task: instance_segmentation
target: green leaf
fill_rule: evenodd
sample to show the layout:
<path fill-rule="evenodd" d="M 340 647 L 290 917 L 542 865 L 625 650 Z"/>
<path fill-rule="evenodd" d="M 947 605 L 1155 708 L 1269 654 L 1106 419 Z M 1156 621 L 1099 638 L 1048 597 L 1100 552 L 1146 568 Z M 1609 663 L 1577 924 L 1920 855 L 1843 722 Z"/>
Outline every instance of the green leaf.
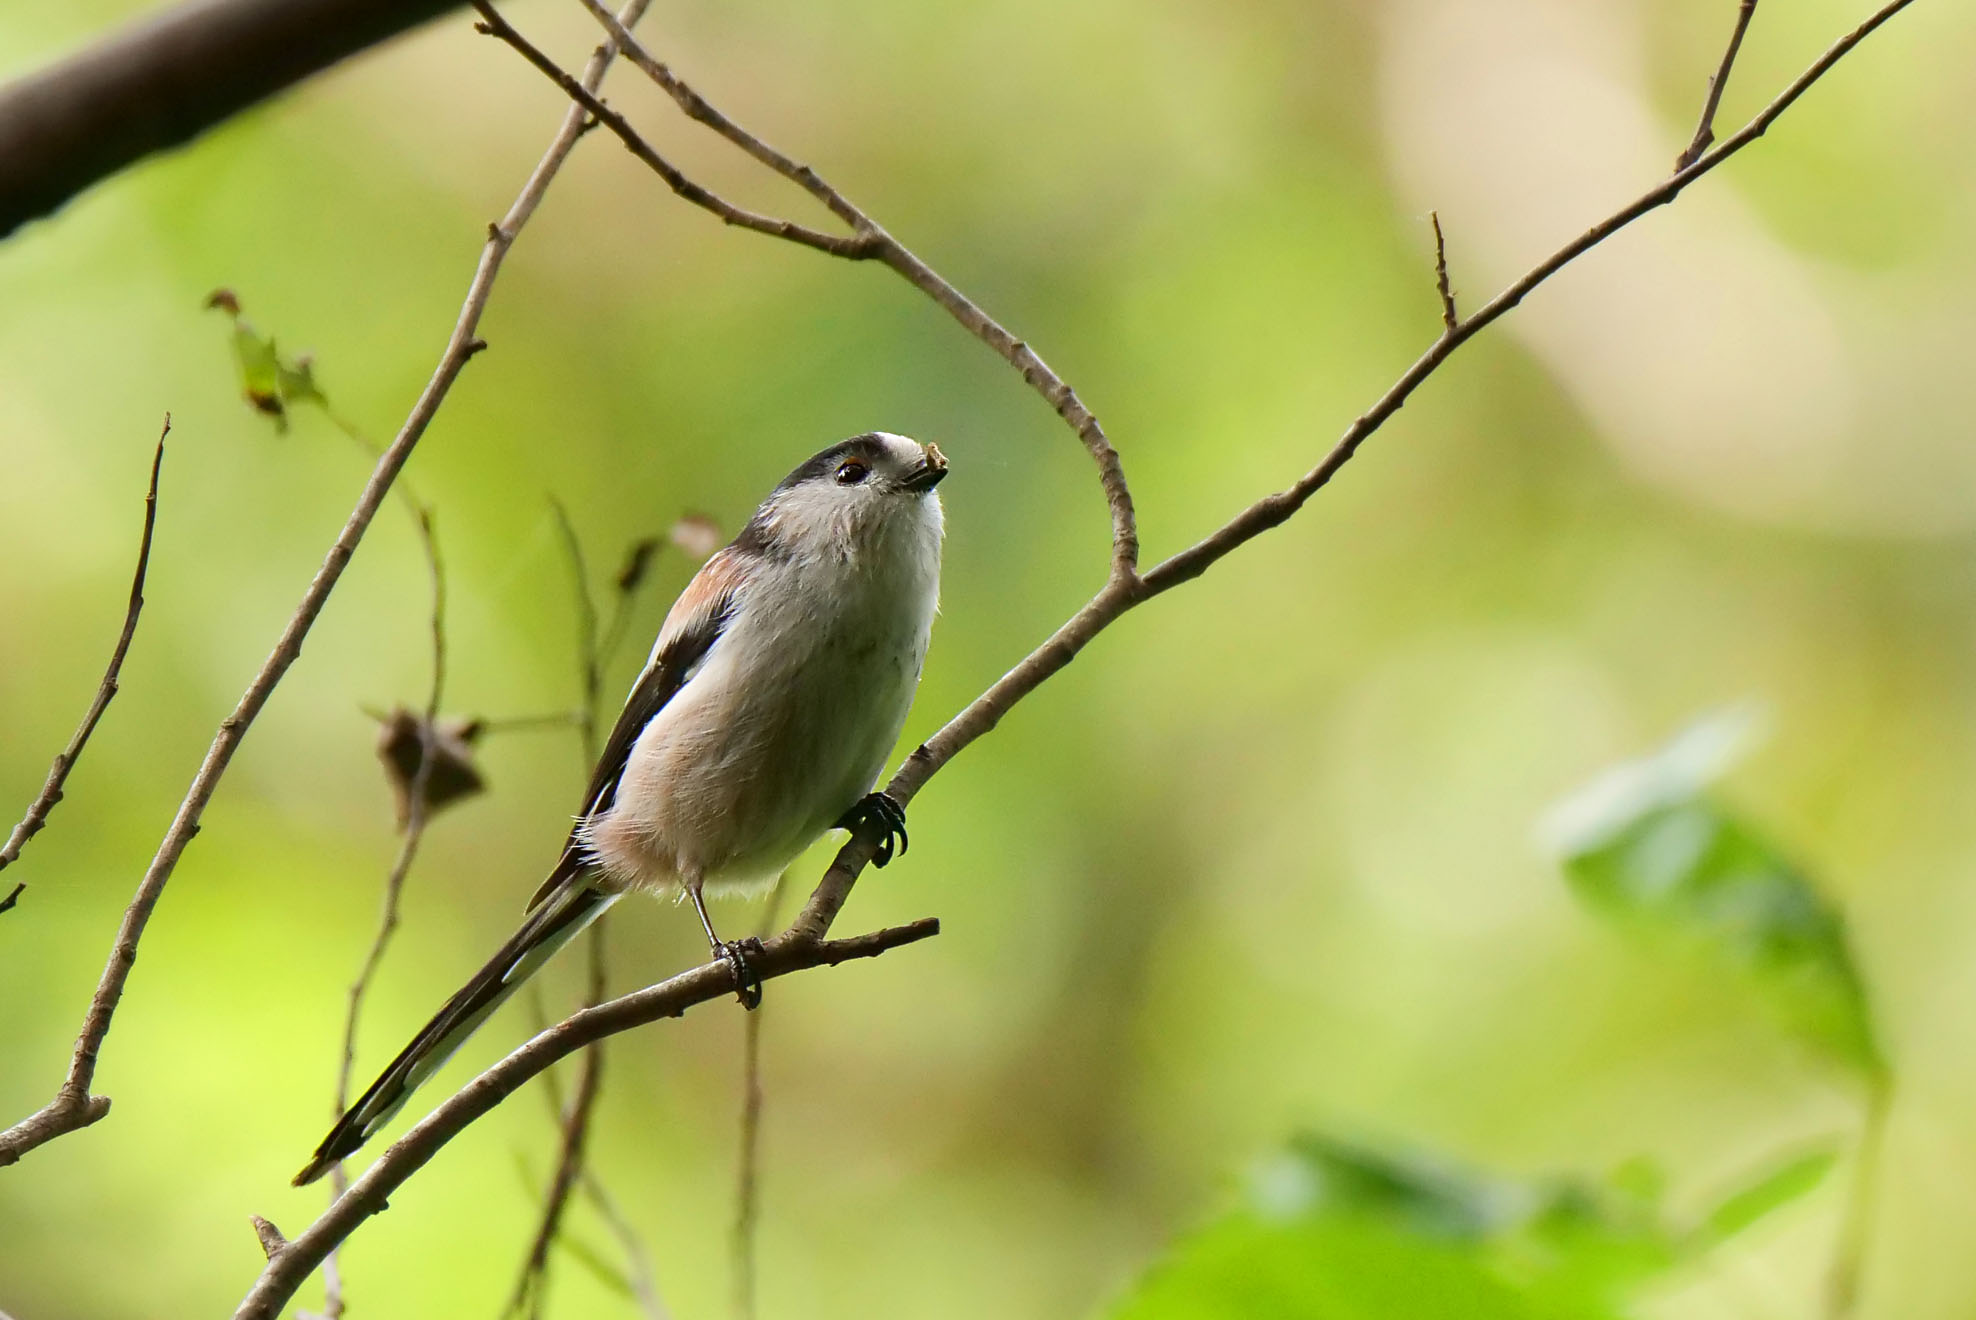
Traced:
<path fill-rule="evenodd" d="M 1692 1235 L 1695 1249 L 1707 1249 L 1734 1236 L 1817 1188 L 1837 1162 L 1837 1151 L 1829 1144 L 1791 1158 L 1723 1199 L 1708 1213 Z"/>
<path fill-rule="evenodd" d="M 1111 1320 L 1609 1320 L 1619 1313 L 1595 1304 L 1572 1308 L 1534 1297 L 1514 1283 L 1497 1276 L 1471 1245 L 1413 1235 L 1397 1224 L 1375 1217 L 1346 1215 L 1285 1223 L 1244 1211 L 1225 1218 L 1185 1243 L 1110 1312 Z"/>
<path fill-rule="evenodd" d="M 313 404 L 320 407 L 327 407 L 327 399 L 315 382 L 312 358 L 306 355 L 291 362 L 281 360 L 277 354 L 275 363 L 279 388 L 285 403 L 291 407 L 298 404 Z"/>
<path fill-rule="evenodd" d="M 1677 939 L 1750 977 L 1768 1003 L 1794 1030 L 1865 1074 L 1876 1075 L 1885 1068 L 1873 1032 L 1865 990 L 1850 953 L 1842 918 L 1791 861 L 1709 793 L 1710 784 L 1747 739 L 1751 717 L 1738 711 L 1704 720 L 1654 755 L 1612 769 L 1552 811 L 1544 826 L 1575 892 L 1589 907 L 1624 925 Z"/>
<path fill-rule="evenodd" d="M 1217 1221 L 1185 1242 L 1110 1313 L 1111 1320 L 1209 1320 L 1307 1316 L 1320 1320 L 1436 1320 L 1440 1317 L 1514 1317 L 1520 1320 L 1604 1320 L 1624 1314 L 1625 1296 L 1638 1282 L 1678 1262 L 1677 1238 L 1659 1220 L 1659 1178 L 1631 1165 L 1609 1183 L 1571 1179 L 1529 1182 L 1490 1177 L 1443 1161 L 1379 1151 L 1325 1134 L 1304 1134 L 1260 1169 L 1251 1186 L 1251 1204 Z"/>
<path fill-rule="evenodd" d="M 208 297 L 206 306 L 226 312 L 233 324 L 231 343 L 245 399 L 258 411 L 272 418 L 278 431 L 286 432 L 289 410 L 296 405 L 309 404 L 328 410 L 328 400 L 314 379 L 312 360 L 307 355 L 291 360 L 282 358 L 272 337 L 263 337 L 243 315 L 238 297 L 230 290 L 221 288 Z"/>
<path fill-rule="evenodd" d="M 1283 1218 L 1358 1215 L 1382 1218 L 1414 1235 L 1477 1241 L 1530 1212 L 1532 1199 L 1526 1189 L 1503 1183 L 1491 1183 L 1467 1172 L 1414 1157 L 1403 1157 L 1375 1151 L 1325 1134 L 1306 1133 L 1294 1138 L 1284 1159 L 1266 1167 L 1256 1181 L 1254 1197 L 1260 1209 Z"/>
<path fill-rule="evenodd" d="M 286 410 L 281 384 L 280 366 L 274 343 L 271 339 L 264 339 L 245 321 L 236 318 L 232 344 L 241 379 L 243 395 L 255 409 L 274 419 L 278 429 L 285 430 Z"/>

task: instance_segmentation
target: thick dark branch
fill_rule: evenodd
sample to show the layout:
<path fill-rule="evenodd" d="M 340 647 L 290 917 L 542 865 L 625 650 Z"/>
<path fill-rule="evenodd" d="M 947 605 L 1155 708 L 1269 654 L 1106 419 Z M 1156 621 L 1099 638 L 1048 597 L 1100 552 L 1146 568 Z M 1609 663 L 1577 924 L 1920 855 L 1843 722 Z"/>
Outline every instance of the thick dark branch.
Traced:
<path fill-rule="evenodd" d="M 1757 0 L 1740 0 L 1734 28 L 1717 71 L 1709 80 L 1707 93 L 1696 131 L 1689 144 L 1676 158 L 1674 170 L 1678 173 L 1694 164 L 1715 141 L 1713 126 L 1718 107 L 1744 36 L 1752 19 Z"/>
<path fill-rule="evenodd" d="M 119 687 L 119 675 L 135 633 L 144 600 L 143 596 L 155 526 L 157 495 L 165 441 L 172 427 L 167 413 L 155 448 L 146 497 L 139 551 L 120 635 L 90 707 L 67 745 L 55 759 L 44 785 L 0 850 L 0 871 L 18 859 L 26 843 L 42 829 L 55 806 L 63 799 L 65 782 Z M 0 902 L 0 913 L 14 906 L 26 885 L 18 884 Z"/>
<path fill-rule="evenodd" d="M 328 1211 L 271 1260 L 235 1314 L 235 1320 L 276 1320 L 288 1300 L 330 1251 L 366 1219 L 382 1210 L 391 1194 L 465 1128 L 558 1061 L 596 1041 L 665 1018 L 678 1017 L 693 1006 L 729 996 L 734 986 L 732 969 L 723 961 L 706 963 L 660 983 L 579 1012 L 539 1034 L 474 1079 L 393 1143 Z M 786 932 L 769 941 L 749 961 L 762 980 L 876 955 L 937 935 L 939 921 L 926 919 L 841 940 L 807 941 Z"/>
<path fill-rule="evenodd" d="M 136 21 L 93 46 L 0 88 L 0 237 L 55 209 L 83 189 L 154 152 L 181 144 L 251 105 L 352 55 L 456 7 L 458 0 L 199 0 Z"/>

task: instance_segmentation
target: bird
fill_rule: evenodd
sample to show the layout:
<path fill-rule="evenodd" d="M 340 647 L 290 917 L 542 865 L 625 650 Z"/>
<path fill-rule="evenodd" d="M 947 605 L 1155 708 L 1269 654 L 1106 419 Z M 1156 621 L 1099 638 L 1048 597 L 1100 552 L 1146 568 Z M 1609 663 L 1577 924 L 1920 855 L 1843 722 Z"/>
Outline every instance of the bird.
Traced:
<path fill-rule="evenodd" d="M 721 940 L 706 910 L 705 895 L 762 892 L 812 842 L 831 828 L 879 831 L 878 866 L 909 846 L 902 805 L 873 786 L 899 736 L 917 689 L 937 608 L 944 519 L 936 489 L 949 470 L 937 445 L 871 431 L 833 444 L 799 465 L 766 497 L 733 541 L 706 561 L 672 606 L 593 770 L 579 813 L 554 866 L 531 899 L 519 930 L 441 1009 L 336 1123 L 292 1183 L 305 1186 L 362 1147 L 526 979 L 622 896 L 637 892 L 690 899 L 714 955 L 731 966 L 742 1003 L 752 1009 L 761 995 L 742 944 Z"/>

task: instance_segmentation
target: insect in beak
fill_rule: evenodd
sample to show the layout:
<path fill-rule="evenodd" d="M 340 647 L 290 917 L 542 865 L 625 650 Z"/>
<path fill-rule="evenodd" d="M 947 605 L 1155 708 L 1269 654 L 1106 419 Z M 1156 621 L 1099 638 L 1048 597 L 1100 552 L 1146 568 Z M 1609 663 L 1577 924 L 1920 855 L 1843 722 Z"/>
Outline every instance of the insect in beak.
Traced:
<path fill-rule="evenodd" d="M 925 447 L 925 458 L 907 477 L 903 484 L 906 489 L 917 494 L 923 494 L 932 490 L 948 473 L 948 462 L 935 444 L 928 443 Z"/>

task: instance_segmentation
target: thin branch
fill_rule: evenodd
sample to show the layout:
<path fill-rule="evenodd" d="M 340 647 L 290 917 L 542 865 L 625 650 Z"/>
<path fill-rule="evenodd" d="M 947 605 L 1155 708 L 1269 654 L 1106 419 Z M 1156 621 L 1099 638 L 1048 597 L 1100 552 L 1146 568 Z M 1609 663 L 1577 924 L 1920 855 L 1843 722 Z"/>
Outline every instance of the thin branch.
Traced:
<path fill-rule="evenodd" d="M 566 113 L 562 126 L 502 220 L 491 225 L 452 333 L 434 370 L 402 427 L 379 459 L 353 509 L 270 654 L 218 731 L 122 920 L 107 965 L 89 1005 L 68 1072 L 50 1104 L 0 1134 L 0 1168 L 54 1138 L 99 1119 L 109 1107 L 108 1098 L 89 1095 L 99 1056 L 135 961 L 137 949 L 155 907 L 242 740 L 289 668 L 406 462 L 464 367 L 487 344 L 476 334 L 502 263 L 581 133 L 585 115 L 575 106 Z M 591 61 L 600 72 L 608 62 L 605 45 Z"/>
<path fill-rule="evenodd" d="M 266 1218 L 258 1215 L 251 1215 L 250 1221 L 266 1259 L 271 1261 L 288 1245 L 279 1228 Z"/>
<path fill-rule="evenodd" d="M 89 709 L 63 751 L 56 756 L 41 790 L 0 849 L 0 871 L 18 859 L 27 842 L 42 829 L 55 806 L 62 802 L 66 780 L 119 688 L 120 671 L 133 640 L 144 601 L 143 595 L 154 534 L 158 488 L 165 441 L 171 430 L 171 419 L 167 412 L 154 451 L 146 497 L 139 551 L 121 632 Z M 27 885 L 18 882 L 0 903 L 0 914 L 14 907 Z"/>
<path fill-rule="evenodd" d="M 597 0 L 581 0 L 631 60 L 672 96 L 685 112 L 813 196 L 855 231 L 845 251 L 817 243 L 804 244 L 852 259 L 872 259 L 889 268 L 945 310 L 970 333 L 1012 366 L 1074 431 L 1098 467 L 1111 525 L 1112 553 L 1108 582 L 1129 581 L 1136 575 L 1139 547 L 1135 510 L 1119 457 L 1098 421 L 1073 390 L 1030 346 L 1014 335 L 814 171 L 763 142 L 717 110 L 619 26 Z M 621 118 L 612 128 L 642 161 L 649 150 Z M 561 86 L 566 76 L 538 52 L 529 61 Z M 476 9 L 492 14 L 485 0 L 476 0 Z"/>
<path fill-rule="evenodd" d="M 587 562 L 573 522 L 561 501 L 552 498 L 550 502 L 569 562 L 576 605 L 577 658 L 581 697 L 579 728 L 585 762 L 595 761 L 598 752 L 602 674 L 599 653 L 599 615 L 589 585 Z"/>
<path fill-rule="evenodd" d="M 1713 129 L 1714 119 L 1745 33 L 1753 17 L 1757 0 L 1740 0 L 1734 28 L 1717 72 L 1710 77 L 1706 96 L 1696 131 L 1688 146 L 1677 157 L 1675 163 L 1676 174 L 1698 161 L 1715 139 Z"/>
<path fill-rule="evenodd" d="M 735 1215 L 730 1238 L 733 1312 L 736 1320 L 754 1320 L 757 1313 L 758 1243 L 760 1208 L 760 1145 L 765 1094 L 761 1079 L 762 1029 L 766 1003 L 745 1015 L 742 1103 L 736 1169 Z M 787 888 L 786 877 L 777 877 L 757 930 L 757 938 L 766 939 L 777 927 L 780 909 Z"/>
<path fill-rule="evenodd" d="M 461 1132 L 551 1065 L 592 1043 L 660 1019 L 677 1017 L 696 1005 L 729 997 L 733 988 L 732 970 L 724 961 L 711 961 L 654 985 L 581 1011 L 537 1035 L 448 1098 L 385 1151 L 336 1203 L 266 1266 L 234 1315 L 237 1320 L 273 1320 L 330 1250 L 367 1219 L 382 1210 L 395 1190 Z M 845 939 L 811 941 L 787 932 L 767 942 L 749 962 L 763 980 L 878 955 L 937 935 L 940 922 L 930 918 Z"/>
<path fill-rule="evenodd" d="M 615 659 L 627 634 L 637 596 L 656 557 L 670 541 L 663 537 L 647 537 L 636 542 L 630 547 L 614 581 L 616 588 L 611 616 L 596 647 L 596 659 L 600 684 L 602 675 Z"/>
<path fill-rule="evenodd" d="M 603 624 L 592 593 L 586 556 L 574 525 L 561 501 L 551 501 L 570 563 L 577 614 L 577 665 L 582 698 L 578 727 L 586 762 L 597 757 L 604 669 L 617 644 L 660 540 L 651 538 L 635 543 L 615 579 L 616 590 L 610 625 Z M 590 1125 L 600 1093 L 605 1044 L 598 1042 L 585 1049 L 577 1085 L 569 1106 L 559 1114 L 559 1156 L 531 1244 L 505 1314 L 540 1317 L 544 1306 L 549 1262 L 571 1195 L 585 1178 L 585 1162 Z M 593 924 L 586 935 L 588 979 L 584 1008 L 603 1002 L 607 989 L 606 918 Z"/>
<path fill-rule="evenodd" d="M 869 241 L 863 237 L 839 238 L 793 222 L 779 220 L 735 205 L 690 179 L 634 132 L 624 117 L 603 102 L 524 37 L 484 0 L 474 0 L 474 8 L 484 17 L 477 30 L 505 41 L 620 139 L 628 149 L 656 173 L 682 198 L 718 216 L 726 223 L 812 247 L 839 256 L 858 258 L 872 255 Z"/>
<path fill-rule="evenodd" d="M 544 1199 L 543 1208 L 524 1263 L 504 1314 L 540 1317 L 545 1299 L 549 1261 L 571 1193 L 585 1176 L 584 1161 L 589 1126 L 602 1080 L 602 1042 L 595 1042 L 585 1049 L 575 1092 L 561 1119 L 558 1163 Z M 600 954 L 592 953 L 592 965 L 596 968 Z M 590 948 L 598 948 L 593 934 Z M 585 1006 L 594 1006 L 600 995 Z"/>
<path fill-rule="evenodd" d="M 499 733 L 564 728 L 582 728 L 584 717 L 581 711 L 564 711 L 536 715 L 490 718 L 475 718 L 474 723 L 483 733 Z"/>
<path fill-rule="evenodd" d="M 1399 410 L 1414 391 L 1460 347 L 1503 316 L 1557 272 L 1644 215 L 1673 201 L 1686 187 L 1758 139 L 1808 89 L 1862 41 L 1913 1 L 1892 0 L 1830 47 L 1745 126 L 1684 171 L 1659 184 L 1550 255 L 1450 332 L 1444 327 L 1440 336 L 1363 415 L 1357 418 L 1325 457 L 1293 486 L 1257 501 L 1216 531 L 1133 580 L 1112 580 L 1035 650 L 924 743 L 907 760 L 884 790 L 903 805 L 953 756 L 992 729 L 1018 701 L 1072 661 L 1096 635 L 1137 604 L 1195 578 L 1248 541 L 1288 520 L 1354 456 L 1362 444 Z M 855 836 L 843 846 L 790 930 L 813 939 L 826 934 L 875 848 L 875 841 Z"/>
<path fill-rule="evenodd" d="M 445 621 L 446 594 L 445 575 L 431 509 L 414 506 L 430 582 L 431 678 L 425 710 L 419 724 L 420 757 L 408 787 L 403 836 L 385 881 L 378 927 L 358 974 L 350 988 L 331 1114 L 333 1120 L 346 1110 L 355 1060 L 357 1027 L 368 992 L 400 922 L 400 912 L 405 881 L 419 851 L 429 817 L 428 786 L 437 754 L 435 730 L 447 672 Z M 346 1311 L 339 1264 L 334 1252 L 325 1263 L 325 1320 L 340 1320 Z M 348 1176 L 340 1161 L 331 1170 L 331 1199 L 348 1189 Z"/>
<path fill-rule="evenodd" d="M 631 1287 L 645 1320 L 670 1320 L 670 1315 L 659 1292 L 649 1253 L 631 1223 L 594 1173 L 586 1170 L 583 1179 L 583 1189 L 619 1244 L 627 1259 Z"/>
<path fill-rule="evenodd" d="M 1641 217 L 1675 200 L 1688 186 L 1758 139 L 1805 91 L 1870 34 L 1914 1 L 1893 0 L 1836 42 L 1741 129 L 1702 156 L 1695 164 L 1663 181 L 1551 254 L 1465 321 L 1458 330 L 1437 340 L 1366 413 L 1355 420 L 1324 459 L 1293 486 L 1256 502 L 1217 531 L 1144 575 L 1149 594 L 1156 594 L 1195 577 L 1233 549 L 1289 518 L 1355 454 L 1360 444 L 1402 407 L 1414 390 L 1458 348 L 1511 310 L 1560 270 Z"/>
<path fill-rule="evenodd" d="M 1435 268 L 1436 286 L 1441 308 L 1444 332 L 1452 334 L 1461 327 L 1448 270 L 1444 235 L 1437 211 L 1429 211 L 1435 245 Z"/>

